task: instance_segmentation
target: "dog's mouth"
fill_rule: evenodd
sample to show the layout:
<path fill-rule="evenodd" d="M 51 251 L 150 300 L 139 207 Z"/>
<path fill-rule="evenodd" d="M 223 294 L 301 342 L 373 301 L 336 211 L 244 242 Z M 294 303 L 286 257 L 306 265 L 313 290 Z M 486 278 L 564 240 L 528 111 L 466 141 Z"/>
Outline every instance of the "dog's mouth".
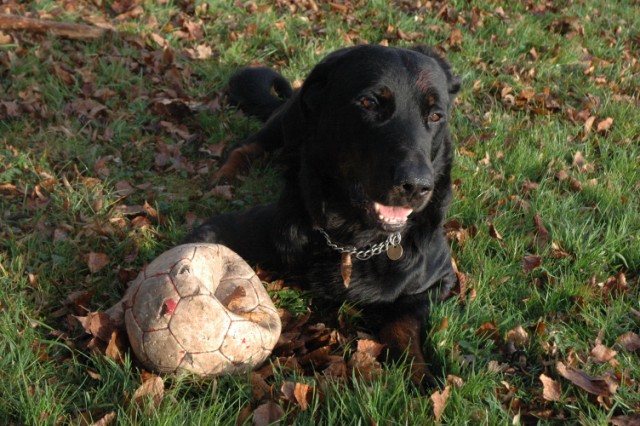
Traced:
<path fill-rule="evenodd" d="M 409 215 L 413 212 L 412 208 L 400 206 L 388 206 L 375 202 L 374 201 L 373 206 L 376 218 L 385 230 L 395 230 L 404 227 L 407 222 Z"/>

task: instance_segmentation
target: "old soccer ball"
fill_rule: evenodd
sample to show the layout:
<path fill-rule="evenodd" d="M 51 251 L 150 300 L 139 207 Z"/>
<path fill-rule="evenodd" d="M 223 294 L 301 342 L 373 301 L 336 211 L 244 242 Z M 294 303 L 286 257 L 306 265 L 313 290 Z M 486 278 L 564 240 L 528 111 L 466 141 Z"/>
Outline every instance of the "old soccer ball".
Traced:
<path fill-rule="evenodd" d="M 244 370 L 261 364 L 270 354 L 280 335 L 281 325 L 277 311 L 258 277 L 245 261 L 225 246 L 213 244 L 184 244 L 176 247 L 160 255 L 143 270 L 129 288 L 122 302 L 124 309 L 124 321 L 133 352 L 145 367 L 161 373 L 187 371 L 206 376 L 212 376 Z"/>

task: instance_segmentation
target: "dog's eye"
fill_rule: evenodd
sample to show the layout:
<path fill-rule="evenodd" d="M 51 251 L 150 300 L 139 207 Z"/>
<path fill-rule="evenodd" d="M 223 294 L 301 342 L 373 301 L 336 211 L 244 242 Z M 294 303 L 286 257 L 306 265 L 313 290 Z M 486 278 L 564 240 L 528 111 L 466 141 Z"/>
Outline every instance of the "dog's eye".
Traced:
<path fill-rule="evenodd" d="M 371 97 L 363 96 L 365 97 L 361 97 L 358 101 L 358 105 L 367 110 L 371 110 L 375 109 L 378 105 L 378 104 L 377 100 Z"/>
<path fill-rule="evenodd" d="M 442 114 L 436 113 L 431 113 L 428 117 L 429 122 L 434 122 L 432 123 L 438 122 L 443 118 Z"/>

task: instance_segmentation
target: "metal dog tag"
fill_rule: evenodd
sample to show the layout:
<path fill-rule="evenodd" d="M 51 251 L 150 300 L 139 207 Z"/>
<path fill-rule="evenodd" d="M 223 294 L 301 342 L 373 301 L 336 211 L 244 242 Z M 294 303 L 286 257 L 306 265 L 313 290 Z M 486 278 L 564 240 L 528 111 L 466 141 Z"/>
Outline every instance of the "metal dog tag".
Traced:
<path fill-rule="evenodd" d="M 391 245 L 387 248 L 386 253 L 388 258 L 391 260 L 395 261 L 399 259 L 403 256 L 403 250 L 402 246 L 398 244 L 399 245 Z"/>

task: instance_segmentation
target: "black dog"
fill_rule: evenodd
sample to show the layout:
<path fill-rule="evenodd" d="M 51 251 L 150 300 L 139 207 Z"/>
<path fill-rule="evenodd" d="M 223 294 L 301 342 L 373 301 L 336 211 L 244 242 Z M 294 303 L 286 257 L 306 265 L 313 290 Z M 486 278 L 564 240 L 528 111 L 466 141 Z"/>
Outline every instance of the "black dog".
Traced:
<path fill-rule="evenodd" d="M 394 358 L 407 353 L 413 363 L 412 378 L 416 383 L 431 379 L 422 347 L 430 301 L 448 293 L 454 282 L 450 254 L 442 226 L 452 195 L 450 172 L 452 160 L 452 144 L 448 126 L 450 108 L 460 85 L 447 63 L 430 49 L 422 47 L 407 49 L 366 45 L 339 50 L 329 55 L 314 68 L 299 91 L 293 94 L 289 85 L 279 74 L 264 68 L 239 70 L 230 81 L 230 95 L 245 112 L 268 120 L 263 128 L 232 151 L 218 176 L 232 176 L 247 158 L 282 146 L 285 166 L 284 188 L 278 202 L 241 213 L 214 217 L 191 233 L 184 242 L 216 242 L 230 247 L 250 263 L 259 263 L 267 269 L 300 279 L 312 293 L 336 302 L 350 301 L 358 305 Z M 276 95 L 290 98 L 287 102 Z"/>

